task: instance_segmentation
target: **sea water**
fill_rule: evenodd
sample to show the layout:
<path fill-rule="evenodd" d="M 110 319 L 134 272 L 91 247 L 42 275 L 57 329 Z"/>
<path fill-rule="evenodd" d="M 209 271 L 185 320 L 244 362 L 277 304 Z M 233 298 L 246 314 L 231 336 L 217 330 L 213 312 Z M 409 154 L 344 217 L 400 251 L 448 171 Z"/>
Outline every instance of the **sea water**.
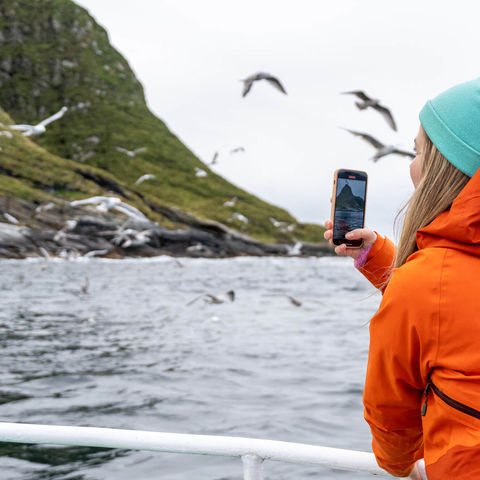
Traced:
<path fill-rule="evenodd" d="M 377 308 L 381 298 L 346 258 L 290 258 L 180 259 L 181 264 L 166 256 L 153 259 L 106 260 L 102 259 L 0 261 L 0 339 L 2 350 L 0 361 L 0 421 L 121 428 L 182 433 L 252 437 L 370 451 L 370 431 L 363 419 L 362 394 L 368 348 L 368 321 Z M 243 478 L 241 459 L 217 457 L 88 448 L 1 444 L 0 449 L 0 479 L 5 480 L 100 480 L 155 479 L 230 480 Z M 264 462 L 265 479 L 368 479 L 371 475 L 268 461 Z M 234 289 L 236 301 L 210 305 L 200 299 L 186 305 L 205 292 L 215 295 Z M 292 304 L 287 294 L 303 303 L 299 307 Z"/>

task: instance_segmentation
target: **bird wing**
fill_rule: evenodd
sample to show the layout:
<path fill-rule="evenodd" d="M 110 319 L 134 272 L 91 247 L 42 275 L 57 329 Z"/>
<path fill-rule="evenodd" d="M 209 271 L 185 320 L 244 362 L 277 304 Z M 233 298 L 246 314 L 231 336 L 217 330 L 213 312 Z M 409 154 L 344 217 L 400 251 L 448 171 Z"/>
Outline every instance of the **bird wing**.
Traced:
<path fill-rule="evenodd" d="M 115 147 L 116 150 L 122 153 L 124 153 L 128 155 L 130 152 L 130 151 L 124 148 L 120 147 Z"/>
<path fill-rule="evenodd" d="M 244 147 L 238 147 L 233 149 L 229 152 L 232 153 L 243 152 L 245 151 Z"/>
<path fill-rule="evenodd" d="M 155 178 L 155 175 L 149 174 L 145 174 L 138 178 L 136 182 L 135 181 L 135 185 L 137 185 L 141 183 L 146 180 Z"/>
<path fill-rule="evenodd" d="M 360 136 L 361 138 L 369 143 L 373 146 L 378 149 L 383 147 L 386 146 L 372 136 L 368 134 L 348 129 L 344 129 L 346 130 L 352 134 L 356 136 Z"/>
<path fill-rule="evenodd" d="M 138 148 L 133 151 L 133 152 L 136 156 L 137 153 L 139 153 L 143 152 L 147 150 L 147 147 L 140 147 L 142 148 Z"/>
<path fill-rule="evenodd" d="M 277 78 L 273 76 L 270 76 L 264 79 L 267 81 L 273 86 L 282 92 L 282 93 L 287 94 L 287 93 L 285 89 L 281 83 Z"/>
<path fill-rule="evenodd" d="M 251 89 L 253 84 L 253 80 L 250 77 L 244 80 L 243 79 L 244 86 L 242 94 L 242 97 L 245 97 Z"/>
<path fill-rule="evenodd" d="M 40 122 L 37 126 L 45 126 L 54 121 L 61 118 L 63 116 L 67 109 L 66 107 L 62 107 L 60 110 L 53 115 L 44 120 Z"/>
<path fill-rule="evenodd" d="M 105 199 L 106 197 L 99 196 L 95 196 L 93 197 L 81 200 L 78 200 L 70 202 L 71 207 L 72 206 L 76 206 L 90 204 L 95 204 L 102 203 Z"/>
<path fill-rule="evenodd" d="M 395 148 L 392 152 L 392 153 L 404 156 L 407 156 L 411 158 L 415 158 L 416 156 L 416 154 L 412 152 L 408 151 L 402 150 Z"/>
<path fill-rule="evenodd" d="M 186 306 L 190 306 L 191 305 L 195 302 L 201 298 L 203 298 L 205 294 L 201 294 L 203 295 L 200 295 L 196 297 L 192 300 L 187 303 Z"/>
<path fill-rule="evenodd" d="M 18 125 L 12 125 L 7 128 L 9 128 L 14 130 L 23 131 L 27 131 L 33 129 L 33 126 L 31 125 L 22 124 Z"/>
<path fill-rule="evenodd" d="M 285 294 L 284 296 L 288 298 L 293 305 L 299 307 L 302 305 L 302 302 L 293 297 L 289 295 Z"/>
<path fill-rule="evenodd" d="M 126 215 L 137 218 L 141 218 L 143 220 L 147 220 L 148 222 L 148 219 L 144 214 L 134 207 L 130 205 L 123 202 L 122 202 L 114 207 L 113 206 L 114 209 L 126 214 Z"/>
<path fill-rule="evenodd" d="M 364 101 L 368 101 L 372 99 L 366 95 L 363 91 L 349 91 L 347 92 L 342 92 L 342 94 L 352 94 Z"/>
<path fill-rule="evenodd" d="M 397 131 L 397 127 L 392 114 L 390 110 L 387 108 L 380 105 L 374 105 L 373 108 L 379 112 L 384 118 L 391 128 L 395 131 Z"/>

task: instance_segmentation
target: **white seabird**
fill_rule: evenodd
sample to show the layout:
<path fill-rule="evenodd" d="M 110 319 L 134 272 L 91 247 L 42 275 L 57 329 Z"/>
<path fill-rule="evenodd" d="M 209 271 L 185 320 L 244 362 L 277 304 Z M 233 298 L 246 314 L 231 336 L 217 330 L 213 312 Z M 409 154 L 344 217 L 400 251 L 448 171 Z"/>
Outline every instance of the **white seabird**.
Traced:
<path fill-rule="evenodd" d="M 344 129 L 352 134 L 360 137 L 371 145 L 377 150 L 375 154 L 372 158 L 373 161 L 376 162 L 381 158 L 390 154 L 394 154 L 415 158 L 416 154 L 413 152 L 400 149 L 393 145 L 386 145 L 382 143 L 372 136 L 368 134 L 348 129 Z"/>
<path fill-rule="evenodd" d="M 220 304 L 229 301 L 233 302 L 235 299 L 235 293 L 232 289 L 222 294 L 214 295 L 207 293 L 201 295 L 188 302 L 185 306 L 189 306 L 198 300 L 203 299 L 205 303 L 214 304 Z"/>
<path fill-rule="evenodd" d="M 370 107 L 374 109 L 379 112 L 391 128 L 395 131 L 397 131 L 397 127 L 392 114 L 390 110 L 386 107 L 380 104 L 380 100 L 371 98 L 362 91 L 354 91 L 344 92 L 341 94 L 352 94 L 358 97 L 363 102 L 355 102 L 355 104 L 359 110 L 364 110 Z"/>
<path fill-rule="evenodd" d="M 17 225 L 20 223 L 19 220 L 12 215 L 6 212 L 4 212 L 3 215 L 4 218 L 10 223 Z"/>
<path fill-rule="evenodd" d="M 242 95 L 244 98 L 248 94 L 252 87 L 255 81 L 264 80 L 268 81 L 269 84 L 273 86 L 284 94 L 287 94 L 286 90 L 280 82 L 278 78 L 268 73 L 258 72 L 242 80 L 241 80 L 244 84 Z"/>
<path fill-rule="evenodd" d="M 102 249 L 100 250 L 93 250 L 89 251 L 84 254 L 83 255 L 84 258 L 89 258 L 97 256 L 105 255 L 105 254 L 109 253 L 110 250 L 108 249 Z"/>
<path fill-rule="evenodd" d="M 105 213 L 112 209 L 113 207 L 118 205 L 122 203 L 120 199 L 116 197 L 95 196 L 85 199 L 81 200 L 77 200 L 70 202 L 71 206 L 96 205 L 96 209 L 101 212 Z"/>
<path fill-rule="evenodd" d="M 96 205 L 96 209 L 101 212 L 105 213 L 111 210 L 115 210 L 124 214 L 135 220 L 149 222 L 148 218 L 144 214 L 134 207 L 120 200 L 119 198 L 115 197 L 95 196 L 87 199 L 70 202 L 70 206 Z"/>
<path fill-rule="evenodd" d="M 147 150 L 147 147 L 141 147 L 136 149 L 132 151 L 129 150 L 121 147 L 115 147 L 116 150 L 120 152 L 125 154 L 131 158 L 133 158 L 139 153 L 143 152 Z"/>
<path fill-rule="evenodd" d="M 278 221 L 273 217 L 269 217 L 270 222 L 274 225 L 275 228 L 278 228 L 283 227 L 287 225 L 287 222 L 279 221 Z"/>
<path fill-rule="evenodd" d="M 238 200 L 238 197 L 234 196 L 231 200 L 225 201 L 223 204 L 224 207 L 234 207 L 236 204 Z"/>
<path fill-rule="evenodd" d="M 303 246 L 303 243 L 298 241 L 292 246 L 287 246 L 288 251 L 288 255 L 299 255 L 301 254 L 301 250 Z"/>
<path fill-rule="evenodd" d="M 136 180 L 135 185 L 138 185 L 147 180 L 151 179 L 155 179 L 156 177 L 155 175 L 151 174 L 146 174 L 144 175 L 143 175 Z"/>
<path fill-rule="evenodd" d="M 52 202 L 47 202 L 49 203 L 38 205 L 35 209 L 35 213 L 37 214 L 42 212 L 47 211 L 55 207 L 55 204 Z"/>
<path fill-rule="evenodd" d="M 127 229 L 121 230 L 114 238 L 112 242 L 124 248 L 134 247 L 143 245 L 149 242 L 151 233 L 151 230 L 146 230 L 140 231 L 133 229 Z"/>
<path fill-rule="evenodd" d="M 197 167 L 195 167 L 195 173 L 196 177 L 203 178 L 201 177 L 205 177 L 209 174 L 207 172 Z"/>
<path fill-rule="evenodd" d="M 231 150 L 230 149 L 230 154 L 238 153 L 241 152 L 245 152 L 245 148 L 241 146 L 239 147 L 237 147 Z"/>
<path fill-rule="evenodd" d="M 46 126 L 56 120 L 60 119 L 64 114 L 67 110 L 67 106 L 63 106 L 58 112 L 37 124 L 38 125 L 30 125 L 26 124 L 14 125 L 10 125 L 9 128 L 14 130 L 23 131 L 22 135 L 25 136 L 38 135 L 44 133 L 46 130 Z"/>
<path fill-rule="evenodd" d="M 57 232 L 52 239 L 56 242 L 63 242 L 67 237 L 67 232 L 75 229 L 79 221 L 75 220 L 67 220 L 63 228 L 57 231 Z"/>
<path fill-rule="evenodd" d="M 247 224 L 249 220 L 247 220 L 249 219 L 242 214 L 237 212 L 236 212 L 234 213 L 233 213 L 229 220 L 229 222 L 231 222 L 237 220 L 245 224 Z"/>

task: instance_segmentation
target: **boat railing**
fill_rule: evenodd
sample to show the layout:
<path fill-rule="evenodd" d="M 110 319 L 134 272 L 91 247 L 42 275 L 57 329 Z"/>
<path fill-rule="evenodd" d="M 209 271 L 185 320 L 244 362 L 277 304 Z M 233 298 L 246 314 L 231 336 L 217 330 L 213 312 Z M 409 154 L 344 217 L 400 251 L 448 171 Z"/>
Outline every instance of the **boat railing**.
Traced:
<path fill-rule="evenodd" d="M 10 442 L 32 444 L 48 444 L 70 446 L 98 447 L 189 454 L 237 457 L 242 459 L 244 480 L 263 480 L 263 460 L 268 460 L 325 467 L 331 469 L 361 472 L 393 478 L 378 466 L 372 453 L 281 441 L 237 437 L 170 433 L 106 428 L 47 425 L 0 422 L 0 442 Z"/>

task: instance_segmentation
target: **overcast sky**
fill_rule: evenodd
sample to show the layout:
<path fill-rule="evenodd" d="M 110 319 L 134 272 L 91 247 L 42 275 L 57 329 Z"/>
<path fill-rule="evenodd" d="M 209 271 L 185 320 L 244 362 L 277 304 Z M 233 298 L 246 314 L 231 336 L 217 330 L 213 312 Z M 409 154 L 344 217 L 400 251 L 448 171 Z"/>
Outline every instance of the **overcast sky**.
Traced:
<path fill-rule="evenodd" d="M 198 157 L 207 163 L 219 151 L 218 164 L 212 168 L 233 183 L 268 201 L 287 209 L 300 220 L 321 223 L 330 216 L 333 171 L 338 168 L 366 170 L 369 176 L 366 222 L 370 227 L 391 235 L 394 215 L 412 192 L 407 157 L 389 156 L 374 164 L 370 159 L 374 151 L 369 145 L 338 127 L 345 127 L 370 133 L 382 141 L 411 149 L 418 129 L 418 112 L 426 101 L 450 86 L 480 76 L 478 46 L 480 42 L 480 2 L 473 0 L 404 0 L 395 2 L 382 0 L 344 0 L 337 2 L 314 0 L 134 0 L 79 0 L 78 4 L 84 6 L 108 32 L 112 43 L 127 59 L 144 86 L 149 106 Z M 391 108 L 399 128 L 395 134 L 376 111 L 358 111 L 354 105 L 354 98 L 339 92 L 362 89 Z M 279 76 L 288 93 L 286 97 L 265 82 L 255 84 L 246 99 L 241 97 L 242 84 L 238 81 L 259 70 Z M 229 150 L 242 145 L 247 152 L 230 155 Z"/>

